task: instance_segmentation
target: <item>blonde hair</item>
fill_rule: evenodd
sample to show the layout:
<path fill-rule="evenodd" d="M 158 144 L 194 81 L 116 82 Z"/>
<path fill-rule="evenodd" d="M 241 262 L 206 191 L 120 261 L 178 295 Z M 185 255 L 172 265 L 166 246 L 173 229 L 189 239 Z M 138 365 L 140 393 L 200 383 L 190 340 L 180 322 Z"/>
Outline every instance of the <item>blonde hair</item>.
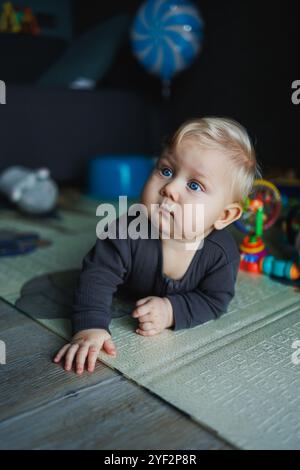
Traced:
<path fill-rule="evenodd" d="M 254 180 L 261 178 L 261 170 L 256 158 L 255 150 L 246 129 L 240 124 L 232 119 L 213 117 L 204 117 L 206 118 L 195 119 L 187 121 L 176 131 L 167 144 L 168 148 L 173 149 L 186 137 L 194 137 L 200 139 L 200 144 L 211 148 L 215 148 L 224 152 L 228 155 L 232 164 L 230 169 L 232 174 L 232 197 L 237 202 L 242 202 L 252 191 Z"/>

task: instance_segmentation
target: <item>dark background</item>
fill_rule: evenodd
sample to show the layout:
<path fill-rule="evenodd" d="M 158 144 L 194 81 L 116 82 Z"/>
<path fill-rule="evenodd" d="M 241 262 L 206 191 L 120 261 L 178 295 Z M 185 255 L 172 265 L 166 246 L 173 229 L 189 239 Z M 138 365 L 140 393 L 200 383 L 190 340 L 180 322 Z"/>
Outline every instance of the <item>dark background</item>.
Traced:
<path fill-rule="evenodd" d="M 128 35 L 104 79 L 98 84 L 98 88 L 135 90 L 160 108 L 162 116 L 166 116 L 162 133 L 169 133 L 187 118 L 209 115 L 227 116 L 237 119 L 248 129 L 255 143 L 259 159 L 266 173 L 270 167 L 278 167 L 284 170 L 294 166 L 298 172 L 300 151 L 298 129 L 300 106 L 293 105 L 291 99 L 292 92 L 291 85 L 294 80 L 299 79 L 298 70 L 299 45 L 298 32 L 299 15 L 296 2 L 286 1 L 230 0 L 193 0 L 199 8 L 205 23 L 205 35 L 202 51 L 191 67 L 172 79 L 172 94 L 168 101 L 162 100 L 160 79 L 146 72 L 133 56 Z M 144 2 L 136 0 L 111 0 L 107 2 L 96 0 L 73 0 L 72 7 L 73 38 L 94 25 L 114 15 L 124 12 L 129 13 L 133 18 L 138 8 Z M 36 52 L 36 57 L 31 56 L 31 64 L 24 64 L 24 71 L 32 70 L 31 84 L 34 84 L 35 66 L 46 70 L 45 56 Z M 61 38 L 52 38 L 51 52 L 53 60 L 59 54 L 63 42 Z M 0 71 L 0 78 L 11 82 L 22 83 L 22 75 L 5 77 L 5 66 Z M 9 59 L 9 44 L 4 44 L 6 54 L 2 56 L 2 64 L 5 57 Z M 45 38 L 26 38 L 27 41 L 42 42 Z M 9 38 L 10 43 L 19 39 Z"/>
<path fill-rule="evenodd" d="M 300 109 L 291 102 L 291 83 L 299 78 L 298 69 L 300 48 L 299 37 L 300 17 L 296 2 L 289 1 L 227 0 L 194 0 L 194 4 L 198 6 L 205 22 L 205 36 L 202 52 L 191 67 L 173 79 L 172 90 L 172 97 L 168 106 L 172 107 L 170 126 L 171 131 L 187 118 L 205 115 L 221 115 L 233 117 L 246 126 L 255 142 L 258 155 L 266 171 L 270 165 L 286 168 L 290 166 L 299 167 L 300 150 L 299 137 L 299 119 Z M 105 85 L 109 86 L 141 89 L 155 99 L 160 95 L 160 80 L 147 74 L 132 56 L 129 41 L 119 53 L 118 57 L 105 81 Z M 144 2 L 133 0 L 112 0 L 102 5 L 97 0 L 79 1 L 74 2 L 75 33 L 79 33 L 99 20 L 122 11 L 134 14 L 139 5 Z M 93 19 L 89 13 L 89 4 L 93 13 Z"/>

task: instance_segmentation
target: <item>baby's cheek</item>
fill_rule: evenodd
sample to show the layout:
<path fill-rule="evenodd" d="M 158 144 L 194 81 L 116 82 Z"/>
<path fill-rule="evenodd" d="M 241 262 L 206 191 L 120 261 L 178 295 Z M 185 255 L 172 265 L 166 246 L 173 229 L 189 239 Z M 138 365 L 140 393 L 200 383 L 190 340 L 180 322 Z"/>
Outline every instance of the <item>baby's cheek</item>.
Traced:
<path fill-rule="evenodd" d="M 217 219 L 221 211 L 223 205 L 217 204 L 217 202 L 212 200 L 210 203 L 205 205 L 203 214 L 204 218 L 204 223 L 206 227 L 212 223 L 214 223 Z"/>
<path fill-rule="evenodd" d="M 142 203 L 146 205 L 147 207 L 151 205 L 152 202 L 156 202 L 152 200 L 154 196 L 153 185 L 150 183 L 152 182 L 147 182 L 142 192 L 141 199 Z"/>

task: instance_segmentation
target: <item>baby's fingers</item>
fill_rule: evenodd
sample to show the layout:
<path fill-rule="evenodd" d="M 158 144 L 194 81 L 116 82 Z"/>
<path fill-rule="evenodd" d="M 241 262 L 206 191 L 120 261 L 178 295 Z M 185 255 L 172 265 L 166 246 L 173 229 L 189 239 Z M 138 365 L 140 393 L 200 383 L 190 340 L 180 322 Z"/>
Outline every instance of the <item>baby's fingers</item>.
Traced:
<path fill-rule="evenodd" d="M 70 348 L 70 344 L 69 343 L 67 344 L 60 349 L 54 358 L 54 362 L 59 362 L 64 355 L 65 355 L 66 351 Z"/>
<path fill-rule="evenodd" d="M 153 298 L 153 296 L 147 296 L 149 297 L 142 298 L 138 300 L 137 300 L 135 305 L 138 306 L 142 305 L 147 302 Z"/>
<path fill-rule="evenodd" d="M 85 361 L 89 351 L 89 345 L 82 345 L 77 352 L 76 357 L 76 370 L 77 374 L 81 374 L 83 372 L 84 368 Z"/>
<path fill-rule="evenodd" d="M 89 372 L 93 372 L 95 368 L 95 366 L 100 349 L 101 348 L 94 345 L 89 348 L 88 359 L 88 370 Z"/>
<path fill-rule="evenodd" d="M 151 311 L 151 304 L 148 302 L 144 303 L 146 304 L 141 305 L 134 309 L 134 310 L 132 313 L 132 317 L 134 318 L 138 318 L 145 315 L 150 313 Z"/>
<path fill-rule="evenodd" d="M 116 353 L 116 348 L 112 340 L 110 339 L 108 339 L 104 341 L 103 346 L 103 350 L 108 354 L 114 356 L 116 356 L 117 352 Z"/>
<path fill-rule="evenodd" d="M 144 331 L 148 331 L 154 329 L 155 329 L 154 326 L 153 322 L 142 322 L 144 323 L 139 323 L 139 329 Z"/>
<path fill-rule="evenodd" d="M 65 366 L 65 370 L 69 370 L 71 369 L 74 357 L 79 348 L 79 345 L 77 344 L 71 344 L 71 345 L 68 350 L 66 355 Z"/>
<path fill-rule="evenodd" d="M 156 335 L 160 333 L 158 330 L 154 329 L 149 330 L 145 330 L 138 328 L 136 331 L 137 334 L 144 336 L 152 336 Z"/>

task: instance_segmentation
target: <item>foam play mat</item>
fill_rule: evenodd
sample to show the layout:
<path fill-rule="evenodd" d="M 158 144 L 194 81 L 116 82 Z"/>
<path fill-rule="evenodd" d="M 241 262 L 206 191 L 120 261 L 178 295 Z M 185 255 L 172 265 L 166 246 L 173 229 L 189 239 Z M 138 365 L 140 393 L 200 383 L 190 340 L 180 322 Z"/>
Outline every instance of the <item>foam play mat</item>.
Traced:
<path fill-rule="evenodd" d="M 99 359 L 105 363 L 181 410 L 193 419 L 240 449 L 300 449 L 300 364 L 296 365 L 292 360 L 294 340 L 300 340 L 300 295 L 293 288 L 263 276 L 239 272 L 235 296 L 227 313 L 218 319 L 192 329 L 175 332 L 168 330 L 155 337 L 141 337 L 135 333 L 136 321 L 130 315 L 134 305 L 125 298 L 116 295 L 113 302 L 111 332 L 118 351 L 117 358 L 112 358 L 101 352 Z M 64 338 L 69 339 L 72 296 L 83 257 L 95 241 L 95 231 L 97 220 L 95 213 L 96 203 L 82 198 L 77 211 L 60 210 L 60 219 L 51 223 L 21 218 L 12 211 L 4 211 L 1 217 L 0 228 L 28 231 L 36 230 L 44 238 L 52 243 L 27 255 L 0 258 L 0 296 L 24 313 Z"/>

